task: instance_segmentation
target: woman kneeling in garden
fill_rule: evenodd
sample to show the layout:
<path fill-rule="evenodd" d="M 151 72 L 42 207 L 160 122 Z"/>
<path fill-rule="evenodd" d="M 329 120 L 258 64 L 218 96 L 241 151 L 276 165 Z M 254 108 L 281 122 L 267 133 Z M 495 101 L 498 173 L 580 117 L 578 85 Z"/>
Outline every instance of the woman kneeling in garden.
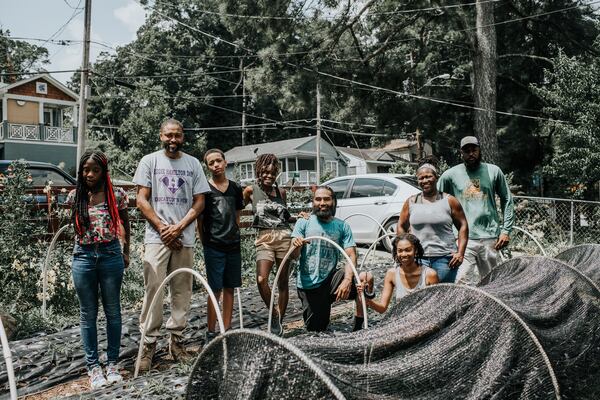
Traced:
<path fill-rule="evenodd" d="M 120 347 L 121 331 L 120 292 L 124 269 L 129 263 L 129 243 L 130 229 L 127 211 L 128 199 L 127 194 L 120 188 L 113 189 L 108 170 L 108 158 L 101 152 L 87 150 L 81 158 L 79 164 L 76 189 L 70 192 L 67 201 L 72 207 L 72 218 L 76 235 L 76 241 L 73 252 L 72 273 L 74 284 L 80 304 L 80 327 L 91 389 L 96 389 L 106 385 L 123 381 L 117 366 Z M 106 378 L 99 363 L 97 333 L 98 293 L 100 294 L 107 321 L 107 356 Z M 120 237 L 125 241 L 121 247 Z"/>
<path fill-rule="evenodd" d="M 421 260 L 424 252 L 423 248 L 419 240 L 415 235 L 404 233 L 396 237 L 392 244 L 392 255 L 396 266 L 387 270 L 384 280 L 384 285 L 380 301 L 373 300 L 374 294 L 369 292 L 373 290 L 373 279 L 370 273 L 361 272 L 360 276 L 361 282 L 357 287 L 359 293 L 364 291 L 366 300 L 366 305 L 379 313 L 383 313 L 387 310 L 394 292 L 396 301 L 409 294 L 417 290 L 439 282 L 437 274 L 435 270 L 422 264 Z"/>

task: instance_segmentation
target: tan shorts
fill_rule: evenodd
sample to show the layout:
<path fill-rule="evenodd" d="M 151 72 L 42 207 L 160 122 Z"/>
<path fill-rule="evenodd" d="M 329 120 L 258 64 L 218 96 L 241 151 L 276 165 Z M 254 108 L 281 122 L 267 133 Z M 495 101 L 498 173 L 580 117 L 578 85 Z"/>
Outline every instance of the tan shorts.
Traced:
<path fill-rule="evenodd" d="M 291 244 L 291 231 L 287 229 L 262 229 L 258 231 L 258 236 L 255 242 L 256 250 L 256 260 L 267 260 L 278 263 L 286 256 Z"/>

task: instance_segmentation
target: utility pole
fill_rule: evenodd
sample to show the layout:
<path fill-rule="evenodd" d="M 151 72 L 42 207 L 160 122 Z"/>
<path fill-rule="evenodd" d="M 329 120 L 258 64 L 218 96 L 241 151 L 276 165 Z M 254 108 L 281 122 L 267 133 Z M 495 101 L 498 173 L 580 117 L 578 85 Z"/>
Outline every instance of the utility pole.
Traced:
<path fill-rule="evenodd" d="M 245 83 L 245 70 L 243 67 L 243 59 L 241 60 L 242 66 L 242 80 L 241 78 L 242 84 L 242 119 L 241 124 L 242 128 L 241 137 L 241 145 L 244 146 L 246 142 L 246 106 Z"/>
<path fill-rule="evenodd" d="M 421 159 L 423 156 L 423 145 L 422 140 L 421 131 L 417 126 L 416 131 L 417 151 L 418 159 Z"/>
<path fill-rule="evenodd" d="M 320 159 L 321 127 L 320 102 L 320 84 L 317 82 L 316 95 L 317 108 L 316 123 L 317 130 L 316 135 L 316 181 L 317 185 L 320 185 L 321 170 Z"/>
<path fill-rule="evenodd" d="M 85 148 L 87 121 L 87 101 L 89 90 L 88 80 L 89 74 L 89 63 L 90 41 L 91 17 L 91 6 L 92 0 L 85 0 L 85 7 L 84 30 L 84 43 L 80 88 L 79 106 L 78 125 L 77 148 L 77 154 L 76 165 L 78 165 L 80 159 L 84 152 Z"/>

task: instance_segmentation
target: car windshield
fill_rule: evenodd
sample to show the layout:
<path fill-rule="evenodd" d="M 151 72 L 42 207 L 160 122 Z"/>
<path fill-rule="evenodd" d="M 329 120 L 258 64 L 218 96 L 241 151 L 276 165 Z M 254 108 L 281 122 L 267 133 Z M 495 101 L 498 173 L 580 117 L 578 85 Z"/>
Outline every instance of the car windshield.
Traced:
<path fill-rule="evenodd" d="M 400 176 L 395 178 L 406 183 L 420 190 L 421 189 L 418 184 L 416 177 L 410 176 Z"/>

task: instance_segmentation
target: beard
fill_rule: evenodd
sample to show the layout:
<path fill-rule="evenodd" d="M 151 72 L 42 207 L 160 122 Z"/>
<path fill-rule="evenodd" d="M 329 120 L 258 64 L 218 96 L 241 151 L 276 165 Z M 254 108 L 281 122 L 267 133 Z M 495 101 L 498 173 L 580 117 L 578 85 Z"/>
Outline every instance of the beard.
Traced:
<path fill-rule="evenodd" d="M 323 210 L 319 207 L 314 206 L 313 209 L 313 213 L 317 218 L 322 220 L 326 220 L 334 216 L 334 211 L 331 207 L 324 210 Z"/>
<path fill-rule="evenodd" d="M 182 146 L 182 144 L 177 144 L 179 143 L 174 144 L 175 148 L 173 149 L 171 148 L 172 144 L 168 142 L 163 142 L 163 147 L 168 153 L 175 154 L 181 150 Z"/>
<path fill-rule="evenodd" d="M 478 157 L 473 161 L 465 161 L 466 166 L 470 168 L 474 168 L 480 165 L 482 158 L 482 154 L 480 153 Z"/>

